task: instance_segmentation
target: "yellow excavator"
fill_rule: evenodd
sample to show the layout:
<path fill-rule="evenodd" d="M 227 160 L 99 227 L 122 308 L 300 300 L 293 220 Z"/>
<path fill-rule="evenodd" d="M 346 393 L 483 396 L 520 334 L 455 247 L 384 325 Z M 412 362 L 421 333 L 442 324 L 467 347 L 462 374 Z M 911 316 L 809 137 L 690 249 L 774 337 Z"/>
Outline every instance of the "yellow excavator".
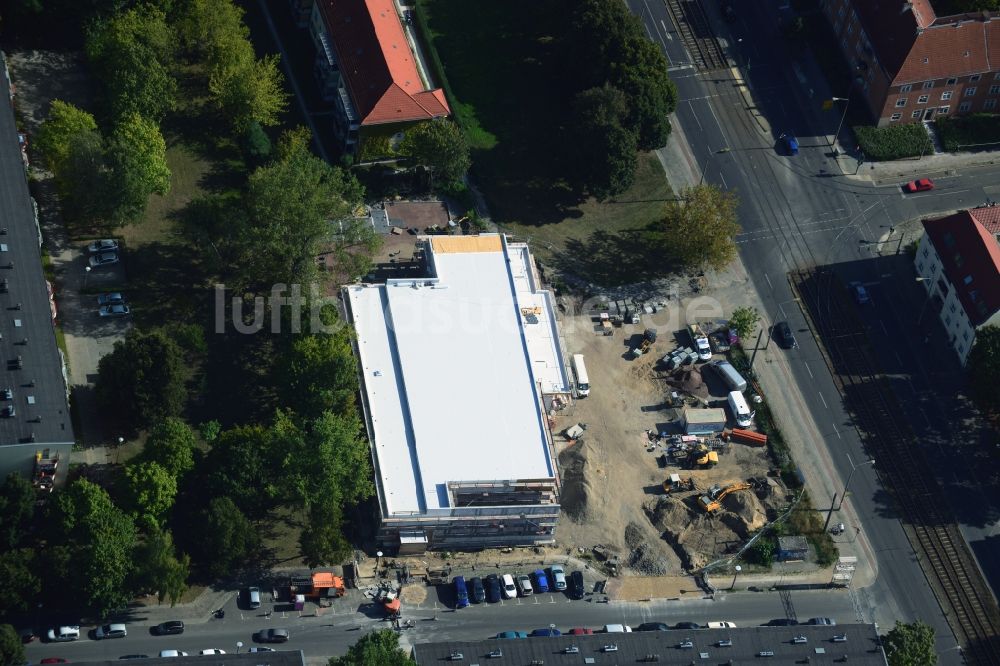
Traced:
<path fill-rule="evenodd" d="M 728 495 L 734 492 L 747 490 L 751 488 L 750 483 L 739 482 L 723 487 L 716 485 L 711 488 L 706 495 L 702 495 L 699 499 L 699 504 L 706 512 L 710 514 L 720 510 L 722 500 Z"/>
<path fill-rule="evenodd" d="M 692 450 L 688 456 L 688 464 L 692 467 L 699 467 L 703 468 L 710 467 L 717 465 L 719 461 L 718 453 L 710 449 L 701 443 L 697 448 Z"/>

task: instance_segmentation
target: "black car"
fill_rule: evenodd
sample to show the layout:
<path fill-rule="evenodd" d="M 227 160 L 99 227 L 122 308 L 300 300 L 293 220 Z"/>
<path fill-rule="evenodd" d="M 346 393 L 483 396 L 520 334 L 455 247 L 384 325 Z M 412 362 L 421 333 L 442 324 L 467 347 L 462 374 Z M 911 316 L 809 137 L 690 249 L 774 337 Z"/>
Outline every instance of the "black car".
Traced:
<path fill-rule="evenodd" d="M 666 624 L 661 622 L 648 622 L 641 624 L 635 628 L 635 632 L 654 631 L 666 631 L 671 628 Z"/>
<path fill-rule="evenodd" d="M 486 596 L 483 582 L 480 577 L 474 577 L 468 580 L 469 586 L 469 592 L 470 600 L 474 603 L 481 603 L 486 600 Z"/>
<path fill-rule="evenodd" d="M 693 630 L 702 629 L 702 626 L 697 623 L 691 622 L 680 622 L 675 624 L 673 628 L 676 629 Z"/>
<path fill-rule="evenodd" d="M 153 627 L 154 633 L 158 635 L 165 635 L 182 634 L 184 631 L 184 622 L 177 620 L 175 621 L 167 621 Z"/>
<path fill-rule="evenodd" d="M 763 626 L 797 626 L 799 622 L 793 619 L 785 618 L 778 618 L 770 621 Z"/>
<path fill-rule="evenodd" d="M 501 601 L 501 587 L 498 575 L 494 574 L 490 574 L 484 580 L 486 600 L 490 603 L 495 603 Z"/>
<path fill-rule="evenodd" d="M 798 344 L 787 322 L 778 322 L 775 326 L 775 334 L 780 344 L 784 347 L 789 349 L 794 348 L 798 348 Z"/>
<path fill-rule="evenodd" d="M 584 586 L 584 581 L 582 572 L 578 571 L 574 571 L 570 574 L 567 588 L 567 592 L 570 597 L 574 599 L 582 599 L 585 593 Z"/>
<path fill-rule="evenodd" d="M 118 658 L 120 660 L 144 659 L 146 659 L 150 657 L 144 654 L 132 654 L 128 655 L 124 655 Z"/>

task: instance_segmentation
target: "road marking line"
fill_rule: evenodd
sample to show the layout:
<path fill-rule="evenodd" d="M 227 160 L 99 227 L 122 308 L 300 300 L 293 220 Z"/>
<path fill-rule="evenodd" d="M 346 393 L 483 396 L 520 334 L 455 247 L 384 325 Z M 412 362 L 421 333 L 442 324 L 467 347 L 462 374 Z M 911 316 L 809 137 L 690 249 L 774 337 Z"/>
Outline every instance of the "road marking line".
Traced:
<path fill-rule="evenodd" d="M 719 176 L 722 181 L 725 188 L 728 189 L 728 185 L 726 181 L 722 172 L 720 170 L 719 175 Z"/>
<path fill-rule="evenodd" d="M 837 428 L 836 423 L 833 423 L 833 425 L 834 431 L 838 438 L 838 439 L 842 439 L 842 438 Z"/>
<path fill-rule="evenodd" d="M 767 273 L 764 273 L 764 276 L 770 288 L 773 290 L 773 286 L 771 282 Z"/>
<path fill-rule="evenodd" d="M 812 372 L 807 363 L 802 364 L 804 365 L 810 377 L 810 378 L 814 378 L 814 376 Z"/>
<path fill-rule="evenodd" d="M 822 393 L 818 391 L 818 394 L 825 408 L 829 409 L 829 408 Z"/>
<path fill-rule="evenodd" d="M 903 364 L 900 357 L 898 353 L 894 350 L 893 352 L 898 364 L 900 365 L 904 365 Z"/>
<path fill-rule="evenodd" d="M 888 336 L 888 332 L 886 327 L 883 321 L 879 320 L 880 325 L 885 335 Z"/>

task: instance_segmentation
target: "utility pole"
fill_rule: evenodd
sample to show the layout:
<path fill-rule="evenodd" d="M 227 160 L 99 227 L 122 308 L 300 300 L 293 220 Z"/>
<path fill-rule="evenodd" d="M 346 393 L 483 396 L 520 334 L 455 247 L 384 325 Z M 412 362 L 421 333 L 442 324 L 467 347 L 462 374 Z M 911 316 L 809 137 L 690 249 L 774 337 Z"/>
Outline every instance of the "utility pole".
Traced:
<path fill-rule="evenodd" d="M 755 343 L 755 345 L 749 366 L 752 371 L 755 359 L 760 343 L 761 337 L 763 334 L 764 330 L 762 327 L 760 331 L 759 331 L 757 340 Z"/>

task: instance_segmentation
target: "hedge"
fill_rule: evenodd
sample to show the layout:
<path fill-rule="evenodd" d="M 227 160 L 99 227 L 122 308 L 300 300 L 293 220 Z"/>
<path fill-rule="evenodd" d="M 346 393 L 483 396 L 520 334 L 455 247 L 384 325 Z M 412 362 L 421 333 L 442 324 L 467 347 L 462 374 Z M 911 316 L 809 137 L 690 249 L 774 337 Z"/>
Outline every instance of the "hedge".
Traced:
<path fill-rule="evenodd" d="M 979 113 L 966 116 L 937 118 L 936 124 L 943 146 L 944 150 L 951 152 L 994 144 L 1000 144 L 1000 115 Z"/>
<path fill-rule="evenodd" d="M 884 161 L 924 155 L 933 153 L 933 146 L 927 131 L 921 123 L 915 123 L 879 128 L 868 126 L 857 126 L 853 128 L 860 147 L 868 161 Z"/>

